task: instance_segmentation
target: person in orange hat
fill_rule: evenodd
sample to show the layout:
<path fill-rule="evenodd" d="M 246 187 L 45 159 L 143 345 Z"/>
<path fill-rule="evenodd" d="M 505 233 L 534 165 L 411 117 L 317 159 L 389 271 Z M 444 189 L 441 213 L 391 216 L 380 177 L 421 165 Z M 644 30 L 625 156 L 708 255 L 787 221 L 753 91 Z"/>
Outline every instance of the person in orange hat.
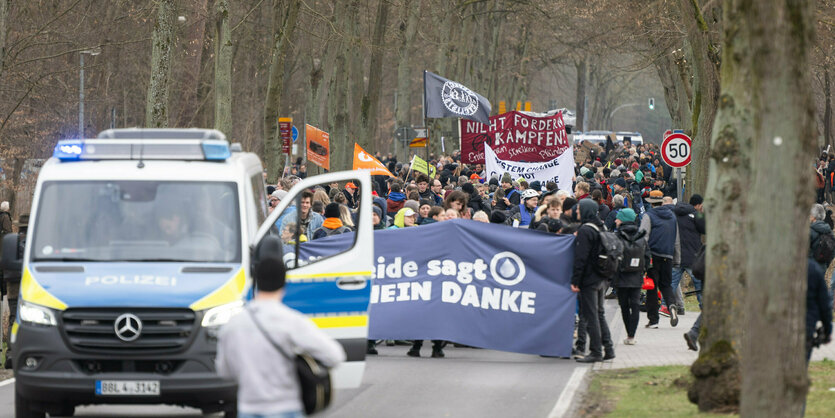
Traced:
<path fill-rule="evenodd" d="M 479 183 L 484 179 L 477 174 L 478 173 L 473 173 L 470 177 L 470 182 L 474 184 L 477 183 Z"/>
<path fill-rule="evenodd" d="M 347 202 L 347 206 L 352 209 L 354 209 L 358 206 L 356 204 L 357 200 L 356 197 L 356 192 L 358 188 L 353 182 L 349 182 L 345 185 L 345 189 L 341 192 L 345 195 Z"/>

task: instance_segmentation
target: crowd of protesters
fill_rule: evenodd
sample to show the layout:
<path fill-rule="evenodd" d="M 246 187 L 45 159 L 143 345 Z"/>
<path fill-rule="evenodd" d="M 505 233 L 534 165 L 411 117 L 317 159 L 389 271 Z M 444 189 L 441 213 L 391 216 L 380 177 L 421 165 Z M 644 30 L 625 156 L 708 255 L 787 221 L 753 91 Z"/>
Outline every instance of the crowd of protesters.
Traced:
<path fill-rule="evenodd" d="M 374 176 L 372 183 L 374 229 L 397 229 L 415 227 L 455 219 L 463 219 L 530 229 L 544 233 L 577 235 L 573 283 L 580 294 L 574 356 L 587 362 L 613 358 L 614 354 L 603 311 L 602 300 L 609 286 L 616 288 L 607 297 L 618 298 L 628 336 L 625 344 L 634 344 L 640 310 L 647 311 L 647 328 L 657 328 L 660 315 L 669 316 L 673 327 L 684 312 L 681 288 L 682 277 L 689 277 L 699 290 L 701 282 L 693 276 L 692 265 L 705 231 L 701 196 L 693 195 L 688 202 L 674 202 L 676 187 L 671 168 L 661 163 L 658 147 L 650 144 L 633 145 L 629 139 L 617 144 L 610 140 L 604 145 L 582 144 L 575 153 L 576 164 L 572 190 L 559 190 L 556 182 L 526 181 L 506 173 L 500 177 L 486 178 L 483 164 L 461 164 L 459 153 L 429 157 L 433 175 L 416 171 L 391 155 L 376 155 L 395 176 Z M 300 240 L 308 240 L 351 231 L 357 222 L 358 186 L 350 183 L 321 185 L 302 194 L 300 210 L 291 205 L 279 218 L 277 224 L 287 244 L 291 244 L 297 223 L 301 222 Z M 592 260 L 601 254 L 599 231 L 618 231 L 624 241 L 638 242 L 643 250 L 639 267 L 610 277 L 601 277 L 587 261 L 578 259 L 581 255 Z M 274 186 L 268 187 L 271 209 L 287 195 L 287 191 L 305 175 L 299 163 Z M 443 357 L 442 342 L 434 341 L 432 357 Z M 419 357 L 421 342 L 416 342 L 407 354 Z M 370 344 L 369 353 L 376 352 Z"/>

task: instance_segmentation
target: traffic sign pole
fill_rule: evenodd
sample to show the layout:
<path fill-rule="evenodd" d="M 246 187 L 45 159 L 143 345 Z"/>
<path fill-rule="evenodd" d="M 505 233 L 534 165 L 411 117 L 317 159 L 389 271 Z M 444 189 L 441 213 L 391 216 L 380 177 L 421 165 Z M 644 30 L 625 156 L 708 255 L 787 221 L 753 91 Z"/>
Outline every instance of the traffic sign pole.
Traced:
<path fill-rule="evenodd" d="M 682 170 L 681 168 L 677 168 L 677 203 L 681 203 L 682 201 L 683 194 L 682 187 Z"/>

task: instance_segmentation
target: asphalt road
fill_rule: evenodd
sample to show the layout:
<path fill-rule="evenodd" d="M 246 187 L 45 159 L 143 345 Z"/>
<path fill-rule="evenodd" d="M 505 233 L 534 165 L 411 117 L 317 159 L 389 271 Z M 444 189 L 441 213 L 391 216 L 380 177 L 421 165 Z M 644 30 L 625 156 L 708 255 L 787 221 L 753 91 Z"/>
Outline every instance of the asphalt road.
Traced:
<path fill-rule="evenodd" d="M 547 417 L 554 407 L 575 368 L 580 366 L 574 361 L 469 348 L 447 347 L 445 359 L 430 359 L 431 342 L 423 346 L 423 358 L 406 357 L 407 346 L 379 347 L 380 355 L 369 357 L 362 386 L 356 389 L 337 391 L 330 409 L 322 417 L 461 417 L 465 416 L 496 417 L 520 416 L 529 417 Z M 76 417 L 201 417 L 199 410 L 165 406 L 105 406 L 77 407 Z M 0 418 L 14 417 L 13 384 L 0 386 Z"/>

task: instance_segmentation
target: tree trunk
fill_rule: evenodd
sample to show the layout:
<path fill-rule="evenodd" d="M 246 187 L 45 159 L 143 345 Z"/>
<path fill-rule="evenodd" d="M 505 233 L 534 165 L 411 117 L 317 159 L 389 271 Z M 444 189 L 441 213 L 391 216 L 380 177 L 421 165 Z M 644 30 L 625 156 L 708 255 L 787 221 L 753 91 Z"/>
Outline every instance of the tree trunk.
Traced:
<path fill-rule="evenodd" d="M 198 109 L 198 93 L 200 82 L 201 67 L 205 34 L 205 18 L 207 14 L 207 0 L 192 0 L 189 12 L 190 26 L 186 33 L 181 93 L 182 100 L 179 107 L 176 126 L 181 127 L 193 126 Z"/>
<path fill-rule="evenodd" d="M 274 184 L 281 177 L 283 162 L 282 153 L 282 144 L 279 137 L 278 122 L 281 96 L 283 92 L 284 66 L 291 39 L 297 24 L 301 0 L 290 0 L 285 12 L 283 2 L 275 1 L 273 5 L 273 30 L 270 65 L 267 93 L 265 101 L 264 118 L 264 158 L 268 175 L 267 181 Z"/>
<path fill-rule="evenodd" d="M 361 110 L 361 119 L 362 132 L 358 139 L 359 145 L 367 150 L 371 150 L 376 142 L 378 127 L 378 119 L 380 99 L 382 91 L 383 63 L 385 52 L 385 38 L 390 4 L 389 0 L 380 0 L 378 6 L 371 46 L 371 54 L 367 89 L 362 101 Z"/>
<path fill-rule="evenodd" d="M 740 27 L 729 43 L 736 43 L 735 50 L 750 73 L 749 78 L 728 80 L 742 85 L 751 97 L 752 146 L 748 149 L 751 154 L 752 182 L 744 195 L 749 197 L 750 217 L 746 217 L 747 259 L 746 317 L 742 357 L 743 374 L 741 408 L 741 416 L 801 416 L 808 384 L 805 353 L 806 279 L 809 242 L 809 209 L 814 202 L 812 186 L 807 181 L 810 161 L 817 153 L 816 145 L 815 106 L 810 77 L 810 55 L 814 46 L 815 0 L 762 0 L 754 2 L 735 0 L 732 4 L 732 17 Z M 792 190 L 786 199 L 773 199 L 773 190 Z M 782 215 L 780 222 L 768 222 L 776 212 Z"/>
<path fill-rule="evenodd" d="M 729 412 L 738 410 L 741 380 L 740 355 L 743 325 L 746 312 L 744 308 L 747 249 L 751 242 L 745 223 L 750 213 L 747 198 L 751 173 L 750 148 L 754 139 L 751 127 L 754 117 L 751 107 L 751 99 L 745 80 L 751 75 L 734 57 L 734 53 L 742 53 L 747 47 L 734 41 L 735 27 L 729 24 L 726 28 L 726 42 L 723 48 L 722 93 L 713 131 L 714 146 L 710 155 L 705 207 L 707 215 L 706 269 L 699 357 L 690 368 L 695 379 L 688 392 L 689 401 L 697 404 L 701 411 Z M 694 114 L 700 107 L 694 106 Z"/>
<path fill-rule="evenodd" d="M 0 77 L 2 75 L 5 63 L 6 49 L 6 44 L 8 32 L 8 16 L 10 12 L 10 0 L 0 0 Z"/>
<path fill-rule="evenodd" d="M 420 0 L 404 0 L 400 25 L 401 34 L 397 72 L 397 104 L 395 113 L 396 127 L 410 127 L 412 123 L 411 116 L 411 109 L 413 102 L 411 92 L 412 83 L 411 74 L 410 52 L 417 29 L 420 4 Z M 404 151 L 401 156 L 397 156 L 399 160 L 405 161 L 409 153 L 408 145 L 401 147 Z"/>
<path fill-rule="evenodd" d="M 577 132 L 581 132 L 585 130 L 584 123 L 586 98 L 587 72 L 586 58 L 582 56 L 579 60 L 575 61 L 575 65 L 577 77 L 577 85 L 575 105 L 576 109 L 576 121 L 573 131 Z"/>
<path fill-rule="evenodd" d="M 825 63 L 824 68 L 824 87 L 825 107 L 823 123 L 824 125 L 824 134 L 825 146 L 833 145 L 832 124 L 832 111 L 831 88 L 829 65 Z M 830 152 L 835 152 L 831 149 Z"/>
<path fill-rule="evenodd" d="M 321 118 L 321 110 L 320 95 L 321 85 L 324 74 L 321 61 L 317 58 L 312 58 L 310 69 L 308 76 L 308 98 L 305 113 L 305 124 L 321 128 L 320 124 Z M 305 136 L 304 149 L 302 154 L 307 162 L 307 170 L 308 176 L 318 172 L 318 165 L 306 160 L 306 153 L 307 145 Z M 299 133 L 304 135 L 303 131 Z"/>
<path fill-rule="evenodd" d="M 151 60 L 151 77 L 148 89 L 146 109 L 146 126 L 152 128 L 168 127 L 169 121 L 169 98 L 172 51 L 175 40 L 174 26 L 175 16 L 174 0 L 159 0 L 157 19 L 153 30 L 152 41 L 153 48 Z"/>
<path fill-rule="evenodd" d="M 215 53 L 214 70 L 214 92 L 215 96 L 214 117 L 214 128 L 231 135 L 233 125 L 232 124 L 232 42 L 229 21 L 229 0 L 216 0 L 215 20 L 215 36 L 214 49 Z"/>
<path fill-rule="evenodd" d="M 691 193 L 704 193 L 708 178 L 708 172 L 707 168 L 710 155 L 712 131 L 716 116 L 719 93 L 719 53 L 710 36 L 710 29 L 704 17 L 698 0 L 679 0 L 679 7 L 692 54 L 694 79 L 693 86 L 692 127 L 691 136 L 693 140 L 692 151 L 692 163 L 687 175 L 691 178 L 687 185 Z"/>

